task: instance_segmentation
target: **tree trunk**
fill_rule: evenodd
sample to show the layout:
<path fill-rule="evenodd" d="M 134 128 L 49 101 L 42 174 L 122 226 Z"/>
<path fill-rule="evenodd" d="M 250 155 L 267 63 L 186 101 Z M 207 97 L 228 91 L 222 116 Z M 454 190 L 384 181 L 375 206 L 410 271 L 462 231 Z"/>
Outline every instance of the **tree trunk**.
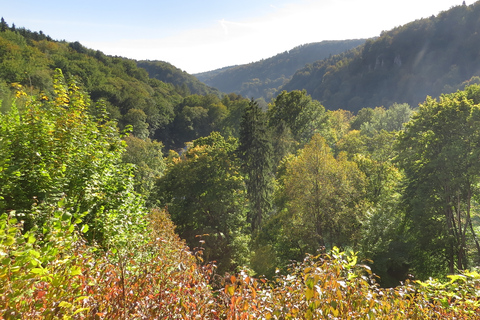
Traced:
<path fill-rule="evenodd" d="M 447 201 L 447 206 L 445 209 L 446 223 L 447 221 L 448 236 L 447 243 L 448 241 L 447 250 L 447 257 L 449 268 L 449 273 L 453 274 L 455 270 L 455 243 L 454 239 L 457 237 L 455 237 L 454 224 L 455 224 L 453 215 L 452 211 L 449 207 Z"/>

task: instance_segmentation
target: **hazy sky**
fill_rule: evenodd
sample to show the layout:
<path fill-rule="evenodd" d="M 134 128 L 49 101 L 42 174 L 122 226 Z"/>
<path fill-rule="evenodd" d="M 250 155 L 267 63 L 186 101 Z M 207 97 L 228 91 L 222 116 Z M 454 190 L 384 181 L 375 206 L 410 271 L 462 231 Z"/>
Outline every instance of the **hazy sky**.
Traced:
<path fill-rule="evenodd" d="M 137 59 L 161 60 L 169 62 L 181 69 L 191 73 L 213 70 L 221 67 L 258 61 L 302 44 L 327 40 L 337 40 L 374 37 L 379 35 L 382 30 L 388 30 L 414 20 L 435 15 L 454 6 L 462 4 L 463 0 L 404 0 L 400 1 L 382 0 L 252 0 L 138 0 L 134 1 L 92 0 L 73 1 L 33 0 L 22 1 L 0 0 L 0 14 L 10 26 L 13 22 L 18 27 L 25 27 L 33 31 L 41 31 L 57 40 L 78 41 L 88 48 L 100 50 L 107 54 Z M 465 1 L 468 6 L 476 1 Z"/>

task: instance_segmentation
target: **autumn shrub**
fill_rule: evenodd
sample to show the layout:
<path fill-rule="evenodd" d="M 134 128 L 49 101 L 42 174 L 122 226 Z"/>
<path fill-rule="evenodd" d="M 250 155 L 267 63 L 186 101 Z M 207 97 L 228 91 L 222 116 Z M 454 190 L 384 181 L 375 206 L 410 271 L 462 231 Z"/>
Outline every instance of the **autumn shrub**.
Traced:
<path fill-rule="evenodd" d="M 357 256 L 352 253 L 348 254 L 335 247 L 330 253 L 307 257 L 302 263 L 294 264 L 286 275 L 279 275 L 272 281 L 251 279 L 245 272 L 227 279 L 224 289 L 220 295 L 225 307 L 225 318 L 230 319 L 474 319 L 480 312 L 480 302 L 478 298 L 480 291 L 480 275 L 475 272 L 465 272 L 460 275 L 449 276 L 450 281 L 443 282 L 432 280 L 426 282 L 410 281 L 399 287 L 386 289 L 380 287 L 367 265 L 357 263 Z"/>
<path fill-rule="evenodd" d="M 0 218 L 0 253 L 2 261 L 0 272 L 0 318 L 9 319 L 217 319 L 217 309 L 215 300 L 208 284 L 209 268 L 196 266 L 196 259 L 187 249 L 184 244 L 173 231 L 173 225 L 164 211 L 154 210 L 150 215 L 150 241 L 128 252 L 121 250 L 105 251 L 85 243 L 78 228 L 79 218 L 72 222 L 63 207 L 51 208 L 53 214 L 49 223 L 50 229 L 42 232 L 29 231 L 23 235 L 20 231 L 22 226 L 19 221 L 5 214 Z"/>

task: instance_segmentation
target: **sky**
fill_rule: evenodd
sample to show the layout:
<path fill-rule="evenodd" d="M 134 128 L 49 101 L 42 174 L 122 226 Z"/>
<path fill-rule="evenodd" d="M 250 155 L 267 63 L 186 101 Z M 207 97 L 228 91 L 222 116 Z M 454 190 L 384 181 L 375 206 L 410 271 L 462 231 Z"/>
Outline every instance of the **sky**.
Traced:
<path fill-rule="evenodd" d="M 52 0 L 0 0 L 0 14 L 8 24 L 43 32 L 56 40 L 77 41 L 89 48 L 102 51 L 106 54 L 120 56 L 138 60 L 160 60 L 168 62 L 191 74 L 258 61 L 307 43 L 334 40 L 369 38 L 377 36 L 384 30 L 389 30 L 415 20 L 428 17 L 462 4 L 463 0 L 404 0 L 400 1 L 384 0 L 225 0 L 140 0 L 133 1 L 109 0 L 56 1 Z M 468 6 L 476 1 L 464 1 Z"/>

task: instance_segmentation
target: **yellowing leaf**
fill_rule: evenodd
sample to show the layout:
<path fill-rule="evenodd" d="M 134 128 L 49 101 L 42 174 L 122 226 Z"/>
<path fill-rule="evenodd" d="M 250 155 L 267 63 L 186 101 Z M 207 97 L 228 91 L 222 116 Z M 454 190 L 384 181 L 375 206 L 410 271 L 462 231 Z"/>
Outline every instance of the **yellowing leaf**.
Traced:
<path fill-rule="evenodd" d="M 314 295 L 314 290 L 310 288 L 307 288 L 305 292 L 305 296 L 307 301 L 309 301 Z"/>
<path fill-rule="evenodd" d="M 62 301 L 61 303 L 60 301 L 59 307 L 70 308 L 72 307 L 72 304 L 66 301 Z"/>

